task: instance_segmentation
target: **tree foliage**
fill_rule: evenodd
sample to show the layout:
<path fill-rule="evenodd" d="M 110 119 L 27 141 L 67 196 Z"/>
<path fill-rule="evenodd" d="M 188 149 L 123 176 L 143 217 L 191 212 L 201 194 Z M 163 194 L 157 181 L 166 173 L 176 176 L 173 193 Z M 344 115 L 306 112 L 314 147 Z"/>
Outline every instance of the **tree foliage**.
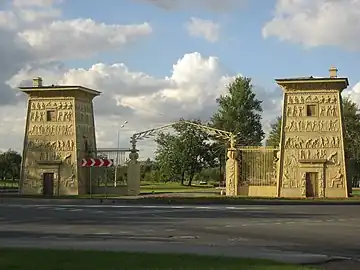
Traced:
<path fill-rule="evenodd" d="M 213 165 L 213 159 L 211 153 L 211 149 L 212 149 L 208 134 L 200 128 L 195 127 L 186 123 L 180 121 L 174 125 L 175 134 L 165 133 L 159 134 L 155 141 L 157 144 L 156 157 L 155 159 L 163 175 L 167 178 L 179 178 L 183 185 L 187 178 L 189 186 L 190 185 L 196 173 L 198 173 L 204 168 Z M 187 120 L 197 124 L 202 125 L 201 120 Z"/>
<path fill-rule="evenodd" d="M 228 93 L 219 97 L 216 101 L 218 105 L 218 111 L 212 116 L 211 121 L 213 127 L 234 133 L 236 137 L 237 144 L 242 146 L 255 145 L 260 145 L 263 139 L 265 134 L 263 131 L 261 123 L 262 116 L 261 114 L 263 110 L 261 105 L 262 101 L 258 100 L 253 90 L 253 86 L 250 78 L 242 77 L 239 76 L 227 86 Z"/>
<path fill-rule="evenodd" d="M 266 141 L 266 145 L 269 146 L 278 147 L 280 142 L 281 126 L 282 120 L 282 116 L 281 118 L 280 116 L 276 118 L 276 122 L 272 123 L 271 125 L 271 129 L 269 133 L 268 137 Z"/>
<path fill-rule="evenodd" d="M 21 162 L 22 159 L 20 154 L 15 151 L 11 150 L 2 153 L 0 153 L 0 176 L 2 180 L 8 180 L 10 179 L 15 180 L 20 178 Z"/>

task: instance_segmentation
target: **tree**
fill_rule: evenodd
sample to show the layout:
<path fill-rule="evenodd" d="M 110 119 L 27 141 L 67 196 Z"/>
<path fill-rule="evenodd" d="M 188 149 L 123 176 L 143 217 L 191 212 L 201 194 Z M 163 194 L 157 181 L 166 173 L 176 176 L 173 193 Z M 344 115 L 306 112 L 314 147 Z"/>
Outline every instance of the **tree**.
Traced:
<path fill-rule="evenodd" d="M 14 180 L 20 178 L 21 165 L 21 161 L 22 159 L 20 154 L 10 149 L 10 150 L 0 154 L 0 176 L 2 180 L 10 179 Z"/>
<path fill-rule="evenodd" d="M 266 145 L 269 146 L 278 147 L 280 142 L 281 126 L 282 119 L 280 116 L 276 118 L 276 122 L 272 123 L 271 125 L 271 129 L 268 137 L 266 141 Z"/>
<path fill-rule="evenodd" d="M 342 103 L 343 107 L 344 123 L 345 135 L 344 133 L 345 141 L 345 152 L 346 158 L 348 162 L 348 171 L 349 177 L 352 182 L 352 186 L 359 186 L 360 182 L 360 155 L 359 151 L 360 147 L 360 110 L 359 106 L 348 98 L 344 98 Z"/>
<path fill-rule="evenodd" d="M 219 107 L 218 111 L 212 116 L 211 121 L 213 127 L 234 133 L 236 136 L 236 143 L 241 146 L 256 145 L 260 146 L 265 134 L 262 128 L 261 121 L 262 117 L 261 114 L 263 110 L 261 105 L 262 101 L 258 100 L 253 90 L 253 86 L 250 78 L 242 77 L 239 76 L 227 86 L 228 93 L 225 95 L 221 95 L 216 101 Z"/>
<path fill-rule="evenodd" d="M 213 159 L 211 153 L 211 144 L 209 140 L 208 134 L 204 131 L 181 121 L 181 118 L 178 123 L 174 125 L 175 134 L 159 134 L 156 140 L 157 145 L 158 145 L 156 153 L 156 160 L 161 170 L 167 177 L 174 178 L 178 177 L 181 181 L 183 185 L 186 178 L 187 179 L 190 186 L 194 178 L 195 174 L 200 172 L 202 168 L 211 166 L 213 163 Z M 192 120 L 191 122 L 202 125 L 200 120 Z"/>
<path fill-rule="evenodd" d="M 218 105 L 218 111 L 211 117 L 210 126 L 219 129 L 231 132 L 236 136 L 236 143 L 240 146 L 245 146 L 252 145 L 256 146 L 260 145 L 265 135 L 262 128 L 261 121 L 262 106 L 261 105 L 262 101 L 258 100 L 253 90 L 253 86 L 250 78 L 249 78 L 239 76 L 227 86 L 227 92 L 225 95 L 221 95 L 216 101 Z M 228 147 L 227 143 L 215 139 L 217 152 L 216 153 L 220 168 L 222 167 L 225 172 L 226 148 Z"/>
<path fill-rule="evenodd" d="M 182 176 L 182 182 L 183 184 L 185 172 L 183 166 L 182 167 L 183 161 L 183 156 L 181 147 L 181 143 L 179 137 L 172 134 L 166 133 L 159 133 L 155 141 L 157 144 L 157 148 L 155 152 L 155 160 L 159 167 L 162 176 L 168 179 L 172 178 L 176 176 Z"/>

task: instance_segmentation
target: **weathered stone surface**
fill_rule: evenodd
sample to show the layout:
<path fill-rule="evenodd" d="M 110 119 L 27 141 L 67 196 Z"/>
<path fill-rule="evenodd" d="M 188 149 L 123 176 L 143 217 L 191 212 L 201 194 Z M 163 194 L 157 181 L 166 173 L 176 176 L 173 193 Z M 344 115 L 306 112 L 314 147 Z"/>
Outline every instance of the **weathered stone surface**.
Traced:
<path fill-rule="evenodd" d="M 280 148 L 278 197 L 347 197 L 348 195 L 344 148 L 343 120 L 341 94 L 342 90 L 348 86 L 348 79 L 331 76 L 327 78 L 303 78 L 276 80 L 284 92 L 283 112 L 282 117 L 282 128 Z"/>
<path fill-rule="evenodd" d="M 87 193 L 89 186 L 88 169 L 81 167 L 81 159 L 89 155 L 94 155 L 96 151 L 96 145 L 94 119 L 92 100 L 101 92 L 79 86 L 42 86 L 41 78 L 37 78 L 33 87 L 25 87 L 19 88 L 29 96 L 24 140 L 22 170 L 21 174 L 20 189 L 22 194 L 67 195 L 75 195 Z"/>

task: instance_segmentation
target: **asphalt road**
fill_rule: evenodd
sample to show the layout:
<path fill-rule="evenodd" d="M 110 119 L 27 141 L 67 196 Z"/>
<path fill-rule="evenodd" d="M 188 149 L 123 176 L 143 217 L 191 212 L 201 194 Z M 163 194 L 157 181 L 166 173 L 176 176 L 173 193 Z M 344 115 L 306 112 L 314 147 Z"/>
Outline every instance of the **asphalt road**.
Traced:
<path fill-rule="evenodd" d="M 0 246 L 27 246 L 121 250 L 162 251 L 176 252 L 178 251 L 214 254 L 242 255 L 258 253 L 255 257 L 263 257 L 272 252 L 285 256 L 289 252 L 298 252 L 310 254 L 321 254 L 360 259 L 360 206 L 279 205 L 261 206 L 206 206 L 136 205 L 68 204 L 49 203 L 33 204 L 29 203 L 23 204 L 19 200 L 14 202 L 1 202 L 0 207 Z"/>

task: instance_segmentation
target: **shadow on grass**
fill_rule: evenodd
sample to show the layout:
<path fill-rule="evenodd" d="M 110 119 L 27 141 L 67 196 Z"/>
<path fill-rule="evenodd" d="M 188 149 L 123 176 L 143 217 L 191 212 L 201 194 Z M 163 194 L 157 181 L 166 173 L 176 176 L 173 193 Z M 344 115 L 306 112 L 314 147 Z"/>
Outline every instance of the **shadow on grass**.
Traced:
<path fill-rule="evenodd" d="M 286 270 L 315 269 L 313 268 L 305 268 L 300 266 L 286 265 L 266 260 L 245 259 L 207 256 L 172 254 L 129 253 L 125 252 L 59 250 L 25 249 L 0 249 L 0 269 L 33 270 L 77 270 L 81 269 L 92 270 L 136 270 L 145 269 L 150 270 L 154 269 L 161 270 L 207 270 L 212 269 L 235 270 L 261 270 L 265 269 L 270 270 Z"/>

